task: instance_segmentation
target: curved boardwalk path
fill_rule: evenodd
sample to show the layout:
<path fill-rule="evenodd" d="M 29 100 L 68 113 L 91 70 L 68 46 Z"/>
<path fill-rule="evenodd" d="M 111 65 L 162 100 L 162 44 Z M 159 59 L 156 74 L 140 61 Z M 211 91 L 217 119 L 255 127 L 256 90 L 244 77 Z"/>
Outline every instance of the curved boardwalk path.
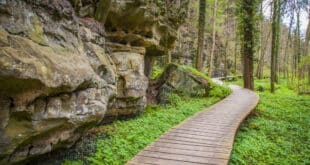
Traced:
<path fill-rule="evenodd" d="M 232 85 L 230 87 L 233 91 L 231 95 L 209 108 L 198 113 L 192 117 L 184 121 L 180 124 L 174 127 L 160 137 L 154 142 L 148 146 L 127 163 L 127 165 L 139 165 L 143 164 L 164 165 L 190 165 L 213 164 L 228 164 L 234 140 L 234 137 L 240 124 L 255 107 L 257 104 L 259 99 L 258 95 L 251 91 L 240 87 Z"/>

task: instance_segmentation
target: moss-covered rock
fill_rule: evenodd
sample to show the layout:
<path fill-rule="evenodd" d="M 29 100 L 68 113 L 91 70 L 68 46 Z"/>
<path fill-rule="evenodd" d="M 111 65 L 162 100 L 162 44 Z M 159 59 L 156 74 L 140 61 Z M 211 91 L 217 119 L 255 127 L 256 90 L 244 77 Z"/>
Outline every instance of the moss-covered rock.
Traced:
<path fill-rule="evenodd" d="M 175 64 L 169 64 L 165 69 L 161 76 L 152 82 L 151 86 L 149 90 L 149 100 L 156 100 L 160 103 L 167 103 L 169 96 L 171 93 L 175 93 L 182 96 L 188 96 L 192 97 L 197 96 L 203 96 L 207 95 L 210 88 L 210 80 L 203 76 L 198 72 L 184 68 L 185 67 Z M 155 97 L 156 99 L 152 98 L 150 97 Z"/>

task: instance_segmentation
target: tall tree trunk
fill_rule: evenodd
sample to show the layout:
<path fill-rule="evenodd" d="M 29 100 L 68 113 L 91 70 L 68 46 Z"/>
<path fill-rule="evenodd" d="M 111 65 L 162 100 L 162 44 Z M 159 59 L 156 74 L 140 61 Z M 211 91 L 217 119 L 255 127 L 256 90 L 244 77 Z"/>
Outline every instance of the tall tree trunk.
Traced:
<path fill-rule="evenodd" d="M 304 55 L 309 55 L 309 48 L 310 34 L 310 8 L 309 6 L 308 17 L 308 23 L 307 28 L 305 41 L 304 46 Z"/>
<path fill-rule="evenodd" d="M 275 50 L 276 48 L 275 57 L 275 72 L 276 72 L 274 76 L 275 76 L 275 81 L 276 83 L 280 82 L 278 81 L 279 65 L 279 50 L 280 44 L 281 28 L 281 4 L 280 0 L 275 0 L 277 3 L 276 18 L 277 16 L 276 25 L 276 45 L 274 46 L 276 46 Z"/>
<path fill-rule="evenodd" d="M 243 69 L 243 73 L 244 87 L 248 89 L 254 90 L 253 66 L 253 60 L 255 44 L 255 34 L 256 20 L 255 18 L 258 6 L 256 0 L 244 0 L 240 1 L 241 4 L 239 10 L 241 10 L 241 15 L 239 15 L 240 19 L 239 25 L 241 33 L 241 48 L 242 58 L 244 68 Z"/>
<path fill-rule="evenodd" d="M 265 61 L 265 57 L 266 51 L 269 41 L 271 34 L 271 30 L 269 30 L 269 31 L 266 37 L 267 37 L 266 40 L 262 40 L 263 43 L 261 43 L 262 45 L 261 51 L 261 55 L 259 59 L 257 67 L 257 71 L 256 75 L 258 79 L 262 79 L 263 77 L 264 72 L 263 72 Z"/>
<path fill-rule="evenodd" d="M 289 78 L 289 60 L 290 54 L 289 56 L 289 51 L 292 47 L 292 37 L 291 32 L 292 34 L 292 29 L 294 18 L 294 14 L 291 14 L 289 27 L 288 27 L 289 29 L 287 39 L 285 51 L 284 58 L 284 73 L 285 71 L 284 75 L 284 78 Z"/>
<path fill-rule="evenodd" d="M 229 22 L 228 16 L 229 12 L 228 12 L 230 5 L 230 3 L 228 2 L 226 3 L 227 7 L 226 5 L 225 18 L 225 34 L 226 38 L 225 43 L 225 49 L 224 64 L 224 77 L 226 78 L 228 74 L 227 59 L 228 53 L 228 49 L 230 37 L 228 30 L 229 26 L 228 28 L 228 20 Z"/>
<path fill-rule="evenodd" d="M 298 48 L 297 53 L 298 53 L 297 60 L 297 66 L 299 62 L 300 64 L 301 54 L 301 45 L 300 30 L 300 10 L 298 6 L 297 8 L 297 24 L 296 28 L 297 32 L 297 50 Z"/>
<path fill-rule="evenodd" d="M 204 37 L 205 21 L 206 5 L 206 1 L 204 0 L 200 0 L 199 7 L 199 14 L 198 37 L 198 44 L 196 60 L 196 66 L 197 70 L 201 71 L 203 66 L 203 58 L 204 41 Z"/>
<path fill-rule="evenodd" d="M 263 52 L 262 50 L 263 44 L 263 24 L 264 20 L 263 15 L 263 3 L 261 3 L 260 8 L 260 29 L 259 38 L 260 44 L 259 46 L 258 61 L 256 72 L 256 77 L 260 79 L 263 78 L 260 75 L 261 71 L 260 73 L 261 64 L 260 61 L 261 61 L 263 54 L 262 56 Z"/>
<path fill-rule="evenodd" d="M 279 0 L 274 0 L 273 3 L 273 10 L 272 27 L 272 44 L 271 61 L 271 88 L 270 88 L 272 93 L 276 92 L 275 91 L 275 89 L 274 85 L 276 81 L 276 77 L 277 71 L 276 72 L 277 67 L 276 64 L 279 45 L 279 41 L 277 36 L 279 35 L 278 32 L 279 34 L 278 22 L 278 11 L 280 7 L 279 4 Z"/>
<path fill-rule="evenodd" d="M 213 13 L 213 28 L 212 32 L 213 30 L 212 35 L 212 46 L 210 58 L 209 65 L 209 76 L 212 77 L 213 67 L 213 61 L 215 48 L 216 40 L 215 41 L 216 37 L 216 18 L 217 4 L 217 0 L 214 0 Z"/>
<path fill-rule="evenodd" d="M 235 40 L 234 49 L 234 74 L 238 73 L 237 72 L 237 53 L 238 55 L 237 51 L 238 45 L 237 28 L 236 23 L 236 17 L 234 20 L 234 42 Z"/>

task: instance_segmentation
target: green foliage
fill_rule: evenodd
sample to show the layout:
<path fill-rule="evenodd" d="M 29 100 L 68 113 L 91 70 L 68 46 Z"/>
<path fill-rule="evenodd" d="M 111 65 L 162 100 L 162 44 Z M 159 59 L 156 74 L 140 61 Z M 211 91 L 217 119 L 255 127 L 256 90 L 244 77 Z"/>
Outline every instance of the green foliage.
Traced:
<path fill-rule="evenodd" d="M 212 97 L 216 97 L 223 98 L 231 93 L 231 89 L 227 87 L 223 87 L 215 84 L 212 87 L 211 85 L 211 90 L 209 92 L 209 96 Z"/>
<path fill-rule="evenodd" d="M 196 75 L 202 77 L 207 80 L 211 83 L 212 83 L 212 80 L 205 74 L 190 66 L 186 65 L 181 65 L 175 64 L 182 68 L 186 70 L 191 72 Z"/>
<path fill-rule="evenodd" d="M 150 77 L 151 79 L 155 80 L 156 79 L 163 73 L 164 69 L 164 68 L 157 65 L 153 67 L 152 70 Z"/>
<path fill-rule="evenodd" d="M 310 125 L 310 113 L 309 109 L 310 105 L 310 96 L 299 96 L 292 90 L 288 89 L 286 85 L 278 85 L 277 88 L 276 94 L 272 94 L 267 90 L 264 92 L 259 92 L 260 97 L 260 101 L 257 109 L 255 110 L 252 118 L 248 119 L 244 125 L 242 125 L 236 137 L 232 155 L 231 157 L 230 164 L 310 164 L 310 135 L 309 131 Z M 257 80 L 255 85 L 258 87 L 269 88 L 269 79 L 262 80 Z"/>
<path fill-rule="evenodd" d="M 263 1 L 261 0 L 238 0 L 236 3 L 236 12 L 238 24 L 238 28 L 237 31 L 240 38 L 241 44 L 244 50 L 245 48 L 252 49 L 254 53 L 254 51 L 257 47 L 257 43 L 259 40 L 259 34 L 258 23 L 261 16 L 260 15 L 258 11 L 259 7 L 259 4 Z M 249 36 L 250 36 L 254 37 L 250 39 L 252 41 L 249 41 Z M 247 12 L 251 11 L 250 14 Z"/>
<path fill-rule="evenodd" d="M 103 139 L 98 139 L 96 145 L 97 149 L 95 153 L 90 157 L 88 159 L 91 164 L 105 164 L 109 165 L 114 164 L 123 164 L 129 160 L 141 150 L 145 147 L 152 142 L 166 131 L 175 125 L 204 108 L 213 104 L 221 98 L 216 97 L 208 98 L 192 98 L 189 100 L 181 100 L 178 96 L 172 95 L 171 98 L 177 100 L 175 105 L 165 106 L 148 106 L 145 113 L 144 113 L 138 118 L 126 121 L 117 121 L 110 125 L 100 127 L 108 137 Z"/>
<path fill-rule="evenodd" d="M 301 63 L 300 61 L 299 66 L 300 68 L 306 66 L 310 66 L 310 55 L 306 55 L 308 56 L 303 56 L 301 59 Z"/>
<path fill-rule="evenodd" d="M 175 105 L 175 106 L 181 103 L 182 103 L 182 99 L 178 94 L 172 93 L 170 95 L 169 93 L 168 100 L 169 98 L 169 102 L 171 105 Z"/>

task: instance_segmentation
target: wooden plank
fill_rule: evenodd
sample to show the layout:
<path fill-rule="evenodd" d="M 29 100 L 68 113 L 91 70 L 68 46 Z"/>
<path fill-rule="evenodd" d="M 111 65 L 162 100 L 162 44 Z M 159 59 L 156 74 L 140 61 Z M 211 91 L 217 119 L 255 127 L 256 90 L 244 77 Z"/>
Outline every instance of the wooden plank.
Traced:
<path fill-rule="evenodd" d="M 182 149 L 173 148 L 161 147 L 157 147 L 153 146 L 145 150 L 146 151 L 157 152 L 171 154 L 185 155 L 190 156 L 204 157 L 209 158 L 227 159 L 230 155 L 230 153 L 221 153 L 217 152 L 203 151 L 190 150 Z"/>
<path fill-rule="evenodd" d="M 157 141 L 156 143 L 152 144 L 151 148 L 152 147 L 164 147 L 169 148 L 180 149 L 192 151 L 200 151 L 211 152 L 229 154 L 230 152 L 230 148 L 222 148 L 210 146 L 196 146 L 183 144 L 169 143 L 161 142 Z"/>
<path fill-rule="evenodd" d="M 144 150 L 144 151 L 138 154 L 138 155 L 143 156 L 154 157 L 152 158 L 168 159 L 178 161 L 180 161 L 198 163 L 205 164 L 203 163 L 214 164 L 224 164 L 228 162 L 228 160 L 226 159 L 211 158 L 195 156 L 181 155 L 176 154 L 172 154 L 157 152 L 148 151 Z"/>
<path fill-rule="evenodd" d="M 169 133 L 164 135 L 166 136 L 164 137 L 179 137 L 188 138 L 200 140 L 205 141 L 216 142 L 223 141 L 227 139 L 231 139 L 230 138 L 225 136 L 221 137 L 214 137 L 206 136 L 192 135 L 181 133 Z"/>
<path fill-rule="evenodd" d="M 188 138 L 175 136 L 175 137 L 164 136 L 160 138 L 162 139 L 173 140 L 181 142 L 190 142 L 198 144 L 203 144 L 212 145 L 223 146 L 223 147 L 230 146 L 228 145 L 224 143 L 224 144 L 220 141 L 214 141 L 198 139 Z"/>
<path fill-rule="evenodd" d="M 188 128 L 178 127 L 180 128 L 175 128 L 170 130 L 175 130 L 184 131 L 182 130 L 187 131 L 195 132 L 204 133 L 210 133 L 216 135 L 223 135 L 227 133 L 225 132 L 216 131 L 210 130 L 205 130 L 194 128 Z"/>
<path fill-rule="evenodd" d="M 184 141 L 180 141 L 168 139 L 165 139 L 161 138 L 156 141 L 161 142 L 167 143 L 180 144 L 186 145 L 199 146 L 211 147 L 226 148 L 231 148 L 231 146 L 225 146 L 212 143 L 214 144 L 208 144 L 193 142 Z"/>
<path fill-rule="evenodd" d="M 135 156 L 131 162 L 127 163 L 130 164 L 132 162 L 133 162 L 140 165 L 146 164 L 163 165 L 203 165 L 201 164 L 207 165 L 204 163 L 198 163 L 186 161 L 173 160 L 169 159 L 157 158 L 138 155 L 136 156 Z"/>
<path fill-rule="evenodd" d="M 235 126 L 228 124 L 223 125 L 225 124 L 210 123 L 204 123 L 206 124 L 193 123 L 189 122 L 183 125 L 198 127 L 199 128 L 218 128 L 218 127 L 222 128 L 226 128 L 231 129 L 229 128 L 234 128 Z"/>
<path fill-rule="evenodd" d="M 170 131 L 172 133 L 181 133 L 193 135 L 203 136 L 216 137 L 220 138 L 224 136 L 231 137 L 229 136 L 234 136 L 235 132 L 230 131 L 230 132 L 225 133 L 217 134 L 210 132 L 201 132 L 186 130 L 175 129 Z"/>

